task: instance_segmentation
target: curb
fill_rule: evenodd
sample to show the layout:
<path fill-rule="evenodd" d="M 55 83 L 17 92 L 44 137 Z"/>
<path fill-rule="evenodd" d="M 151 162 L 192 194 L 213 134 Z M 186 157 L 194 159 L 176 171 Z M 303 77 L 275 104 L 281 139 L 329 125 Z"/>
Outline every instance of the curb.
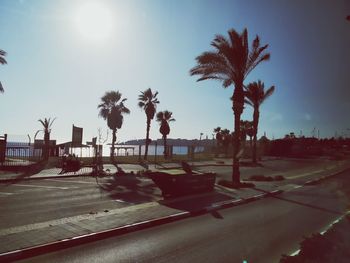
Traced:
<path fill-rule="evenodd" d="M 304 183 L 303 186 L 312 185 L 313 185 L 325 180 L 338 175 L 348 170 L 350 170 L 349 166 L 348 168 L 346 168 L 331 174 L 322 176 L 316 179 L 312 180 L 310 180 Z"/>
<path fill-rule="evenodd" d="M 124 234 L 165 224 L 177 221 L 183 219 L 198 216 L 218 210 L 232 207 L 244 204 L 267 197 L 276 195 L 282 193 L 284 190 L 275 190 L 273 191 L 247 198 L 225 201 L 219 203 L 215 203 L 207 207 L 192 211 L 187 211 L 178 213 L 171 215 L 145 221 L 135 223 L 118 227 L 97 232 L 66 239 L 64 239 L 48 243 L 7 252 L 0 254 L 0 262 L 11 262 L 59 250 L 100 240 L 114 236 Z"/>
<path fill-rule="evenodd" d="M 25 181 L 36 180 L 49 179 L 68 178 L 83 177 L 100 178 L 112 176 L 112 174 L 103 176 L 93 176 L 89 173 L 85 174 L 81 174 L 69 175 L 62 175 L 44 176 L 30 177 L 16 178 L 0 179 L 0 184 L 7 183 L 9 183 L 19 181 Z"/>
<path fill-rule="evenodd" d="M 81 174 L 79 175 L 74 175 L 56 176 L 48 176 L 36 177 L 32 177 L 14 178 L 4 179 L 0 179 L 0 184 L 3 183 L 8 183 L 16 181 L 23 181 L 21 180 L 27 181 L 31 180 L 48 179 L 66 178 L 69 178 L 83 176 L 90 176 L 86 174 L 81 175 Z"/>
<path fill-rule="evenodd" d="M 348 212 L 343 215 L 339 217 L 328 225 L 323 231 L 319 232 L 317 232 L 318 234 L 323 235 L 332 229 L 333 226 L 339 222 L 349 214 L 349 212 Z M 297 256 L 301 251 L 301 249 L 298 249 L 292 253 L 289 254 L 289 256 Z"/>

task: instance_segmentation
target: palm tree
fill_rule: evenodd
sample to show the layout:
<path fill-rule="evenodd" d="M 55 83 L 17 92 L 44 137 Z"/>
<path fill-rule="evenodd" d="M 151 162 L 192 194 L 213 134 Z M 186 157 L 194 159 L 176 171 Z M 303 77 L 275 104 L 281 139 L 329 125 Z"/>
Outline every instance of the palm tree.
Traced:
<path fill-rule="evenodd" d="M 226 129 L 222 129 L 220 133 L 221 133 L 222 140 L 222 144 L 224 148 L 225 152 L 225 157 L 229 156 L 228 155 L 228 150 L 229 146 L 232 142 L 232 135 L 230 134 L 230 130 L 229 130 L 225 128 Z"/>
<path fill-rule="evenodd" d="M 150 144 L 149 133 L 151 121 L 154 117 L 156 110 L 156 106 L 159 102 L 157 98 L 156 97 L 158 94 L 158 92 L 153 93 L 151 89 L 149 87 L 148 89 L 142 92 L 138 99 L 139 101 L 138 106 L 144 110 L 146 114 L 147 121 L 146 122 L 146 135 L 145 150 L 144 159 L 147 160 L 148 150 L 149 142 Z"/>
<path fill-rule="evenodd" d="M 6 54 L 6 52 L 0 49 L 0 64 L 5 65 L 3 64 L 7 64 L 7 62 L 5 58 Z M 3 87 L 1 83 L 1 80 L 0 83 L 0 93 L 3 93 L 4 91 Z"/>
<path fill-rule="evenodd" d="M 253 107 L 254 108 L 253 117 L 253 132 L 254 134 L 253 143 L 252 162 L 255 163 L 257 162 L 256 154 L 257 150 L 257 136 L 259 120 L 259 116 L 260 114 L 259 109 L 261 105 L 268 97 L 272 95 L 276 87 L 272 86 L 270 88 L 265 91 L 264 83 L 259 80 L 257 81 L 259 82 L 255 82 L 248 84 L 248 85 L 245 89 L 245 103 Z"/>
<path fill-rule="evenodd" d="M 56 118 L 55 118 L 51 120 L 51 118 L 44 118 L 44 120 L 40 119 L 38 121 L 42 124 L 43 128 L 44 136 L 44 147 L 43 156 L 45 161 L 47 161 L 49 157 L 49 143 L 50 139 L 51 127 Z"/>
<path fill-rule="evenodd" d="M 126 107 L 125 107 L 124 103 L 127 99 L 121 99 L 122 95 L 119 91 L 107 91 L 103 97 L 101 97 L 101 102 L 98 106 L 99 110 L 99 116 L 106 120 L 108 126 L 112 131 L 112 144 L 110 156 L 112 162 L 114 162 L 114 155 L 117 129 L 121 129 L 123 122 L 123 114 L 125 113 L 129 114 L 130 110 Z"/>
<path fill-rule="evenodd" d="M 158 112 L 156 116 L 156 120 L 158 121 L 160 125 L 160 129 L 159 130 L 162 135 L 163 135 L 164 147 L 164 157 L 166 160 L 167 156 L 167 146 L 166 142 L 167 136 L 170 132 L 170 129 L 169 122 L 174 121 L 176 120 L 173 118 L 172 117 L 172 112 L 166 110 L 164 111 Z"/>
<path fill-rule="evenodd" d="M 252 137 L 254 136 L 253 127 L 253 122 L 251 121 L 245 120 L 243 121 L 242 119 L 241 124 L 241 141 L 244 142 L 246 141 L 246 136 L 249 136 L 250 138 L 250 142 L 252 148 Z"/>
<path fill-rule="evenodd" d="M 231 98 L 232 102 L 232 107 L 234 114 L 234 138 L 232 174 L 232 181 L 235 186 L 240 184 L 239 160 L 240 144 L 240 121 L 244 106 L 244 96 L 243 83 L 248 74 L 261 62 L 270 59 L 270 54 L 265 52 L 268 46 L 260 46 L 260 39 L 257 35 L 253 41 L 252 46 L 253 47 L 249 48 L 247 28 L 240 34 L 233 29 L 228 31 L 228 38 L 222 35 L 217 35 L 211 44 L 214 48 L 214 51 L 204 52 L 196 58 L 197 65 L 190 70 L 190 75 L 200 75 L 198 81 L 210 79 L 215 79 L 221 81 L 224 88 L 234 85 L 234 90 Z"/>
<path fill-rule="evenodd" d="M 220 145 L 222 142 L 221 126 L 220 128 L 219 125 L 216 129 L 215 127 L 213 131 L 215 134 L 215 136 L 217 147 L 215 155 L 216 157 L 219 153 L 220 149 Z"/>

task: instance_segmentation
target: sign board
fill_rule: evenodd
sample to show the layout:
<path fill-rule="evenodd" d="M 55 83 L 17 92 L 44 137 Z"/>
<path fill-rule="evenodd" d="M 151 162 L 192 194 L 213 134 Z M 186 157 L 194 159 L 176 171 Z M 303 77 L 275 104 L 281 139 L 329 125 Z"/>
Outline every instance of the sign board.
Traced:
<path fill-rule="evenodd" d="M 77 127 L 73 125 L 72 134 L 72 147 L 76 146 L 80 146 L 82 143 L 83 132 L 83 128 Z"/>
<path fill-rule="evenodd" d="M 5 161 L 6 151 L 6 145 L 7 139 L 7 135 L 5 134 L 4 136 L 0 136 L 0 161 L 1 163 Z"/>

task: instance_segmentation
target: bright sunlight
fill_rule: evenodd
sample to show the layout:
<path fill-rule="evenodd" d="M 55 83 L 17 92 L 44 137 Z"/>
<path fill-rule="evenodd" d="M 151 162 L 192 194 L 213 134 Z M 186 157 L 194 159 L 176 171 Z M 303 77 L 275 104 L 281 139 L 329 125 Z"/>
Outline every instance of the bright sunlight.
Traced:
<path fill-rule="evenodd" d="M 75 18 L 77 27 L 79 32 L 86 38 L 91 40 L 98 41 L 103 40 L 111 36 L 111 33 L 113 25 L 113 21 L 111 12 L 108 8 L 99 2 L 90 2 L 85 4 L 79 8 Z"/>

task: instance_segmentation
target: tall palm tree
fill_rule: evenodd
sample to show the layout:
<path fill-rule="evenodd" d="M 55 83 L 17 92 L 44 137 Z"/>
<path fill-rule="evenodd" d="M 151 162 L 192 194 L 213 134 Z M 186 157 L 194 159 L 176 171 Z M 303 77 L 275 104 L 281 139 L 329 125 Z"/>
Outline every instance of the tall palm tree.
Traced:
<path fill-rule="evenodd" d="M 243 83 L 248 74 L 261 62 L 270 59 L 270 54 L 265 52 L 268 45 L 261 46 L 259 37 L 258 36 L 253 40 L 252 47 L 249 48 L 247 28 L 240 34 L 233 29 L 228 31 L 228 38 L 222 35 L 217 35 L 211 44 L 214 48 L 214 51 L 204 52 L 196 58 L 197 65 L 190 70 L 190 75 L 200 75 L 198 81 L 210 79 L 215 79 L 221 81 L 224 88 L 234 85 L 234 90 L 231 98 L 232 102 L 232 107 L 234 115 L 234 141 L 233 154 L 232 177 L 232 181 L 235 186 L 240 184 L 239 160 L 240 144 L 240 121 L 244 106 L 244 96 Z"/>
<path fill-rule="evenodd" d="M 268 97 L 272 95 L 276 87 L 272 86 L 270 88 L 265 91 L 265 88 L 264 83 L 259 80 L 257 81 L 259 82 L 253 82 L 249 84 L 245 88 L 245 103 L 253 107 L 254 110 L 253 115 L 253 147 L 252 162 L 255 163 L 257 162 L 257 136 L 259 120 L 259 116 L 260 114 L 259 109 L 261 105 Z"/>
<path fill-rule="evenodd" d="M 126 98 L 122 99 L 122 94 L 118 91 L 107 91 L 103 97 L 101 97 L 101 102 L 98 106 L 99 110 L 99 116 L 106 120 L 108 126 L 112 131 L 112 144 L 110 156 L 112 162 L 114 162 L 114 156 L 116 137 L 117 129 L 121 129 L 123 122 L 123 113 L 129 114 L 130 110 L 123 104 L 127 100 Z"/>
<path fill-rule="evenodd" d="M 44 160 L 46 160 L 47 161 L 49 157 L 49 145 L 51 129 L 52 125 L 56 118 L 55 118 L 51 120 L 51 118 L 44 118 L 44 120 L 40 119 L 38 121 L 42 124 L 43 128 L 44 136 L 44 149 L 43 154 Z"/>
<path fill-rule="evenodd" d="M 6 52 L 0 49 L 0 64 L 5 65 L 3 64 L 7 64 L 7 62 L 5 58 L 6 54 Z M 1 80 L 0 83 L 0 93 L 3 93 L 4 91 L 3 87 L 1 83 Z"/>
<path fill-rule="evenodd" d="M 172 112 L 166 110 L 164 111 L 158 112 L 156 116 L 156 120 L 158 121 L 160 125 L 160 129 L 159 130 L 162 135 L 163 135 L 164 147 L 164 157 L 166 160 L 167 156 L 167 146 L 166 139 L 167 141 L 167 136 L 170 132 L 170 129 L 169 122 L 174 121 L 176 120 L 173 118 L 172 117 Z"/>
<path fill-rule="evenodd" d="M 146 135 L 145 150 L 144 159 L 147 160 L 148 151 L 148 147 L 150 142 L 149 136 L 149 132 L 151 123 L 151 121 L 154 117 L 156 110 L 156 106 L 159 102 L 157 98 L 156 97 L 158 94 L 158 92 L 153 93 L 151 89 L 149 87 L 148 89 L 140 93 L 138 100 L 139 100 L 138 106 L 144 110 L 146 115 L 147 120 L 146 123 Z"/>

